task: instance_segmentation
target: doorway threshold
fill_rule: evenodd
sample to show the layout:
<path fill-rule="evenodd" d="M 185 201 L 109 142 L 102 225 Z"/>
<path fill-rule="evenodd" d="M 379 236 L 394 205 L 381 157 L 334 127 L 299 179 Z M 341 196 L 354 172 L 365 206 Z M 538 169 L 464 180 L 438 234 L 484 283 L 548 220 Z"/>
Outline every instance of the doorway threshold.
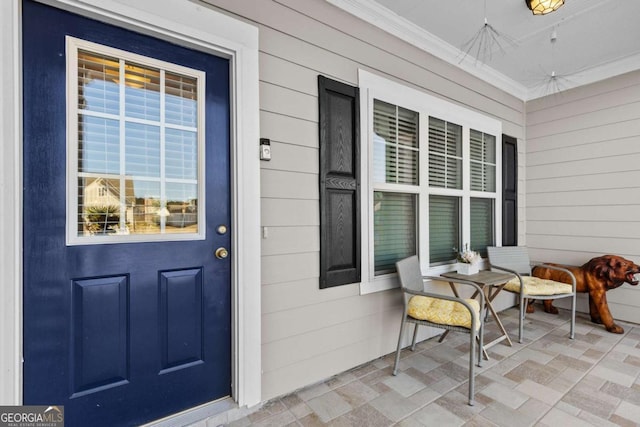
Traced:
<path fill-rule="evenodd" d="M 192 408 L 146 424 L 140 427 L 169 427 L 211 425 L 215 426 L 224 425 L 248 415 L 258 409 L 260 405 L 252 408 L 243 407 L 239 407 L 231 397 L 227 397 Z"/>

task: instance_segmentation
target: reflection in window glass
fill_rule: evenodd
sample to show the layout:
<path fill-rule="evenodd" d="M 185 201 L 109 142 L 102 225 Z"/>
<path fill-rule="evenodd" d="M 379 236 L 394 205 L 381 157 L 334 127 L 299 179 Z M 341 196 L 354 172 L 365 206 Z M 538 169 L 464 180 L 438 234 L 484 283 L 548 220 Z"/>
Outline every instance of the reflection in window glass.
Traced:
<path fill-rule="evenodd" d="M 118 83 L 119 75 L 119 60 L 115 58 L 94 54 L 90 52 L 82 51 L 78 53 L 78 106 L 81 110 L 119 115 L 120 106 L 119 101 L 119 87 Z"/>
<path fill-rule="evenodd" d="M 102 235 L 115 233 L 120 227 L 120 181 L 117 179 L 95 178 L 79 178 L 79 216 L 78 229 L 92 235 Z"/>
<path fill-rule="evenodd" d="M 166 228 L 173 228 L 173 232 L 194 232 L 197 222 L 197 186 L 193 184 L 172 183 L 167 185 L 167 213 Z"/>
<path fill-rule="evenodd" d="M 198 233 L 198 175 L 198 78 L 188 76 L 80 49 L 78 53 L 78 151 L 77 179 L 78 187 L 77 236 L 102 236 L 106 235 Z"/>
<path fill-rule="evenodd" d="M 171 129 L 166 129 L 166 136 L 165 150 L 166 156 L 166 176 L 171 178 L 190 179 L 196 179 L 197 151 L 197 133 L 192 131 L 187 131 Z"/>
<path fill-rule="evenodd" d="M 127 117 L 159 121 L 160 119 L 160 71 L 135 64 L 125 63 L 125 113 Z"/>
<path fill-rule="evenodd" d="M 116 120 L 94 117 L 86 115 L 79 115 L 78 120 L 78 141 L 79 161 L 78 170 L 82 172 L 113 174 L 118 174 L 120 169 L 120 149 L 119 122 Z"/>
<path fill-rule="evenodd" d="M 165 101 L 166 105 L 165 110 L 165 119 L 167 123 L 178 125 L 194 127 L 197 125 L 197 111 L 196 107 L 197 93 L 197 80 L 194 78 L 183 76 L 167 72 L 165 78 L 165 90 L 166 94 Z"/>
<path fill-rule="evenodd" d="M 125 171 L 127 175 L 151 177 L 160 177 L 160 130 L 159 126 L 153 126 L 134 123 L 126 123 L 125 128 Z"/>

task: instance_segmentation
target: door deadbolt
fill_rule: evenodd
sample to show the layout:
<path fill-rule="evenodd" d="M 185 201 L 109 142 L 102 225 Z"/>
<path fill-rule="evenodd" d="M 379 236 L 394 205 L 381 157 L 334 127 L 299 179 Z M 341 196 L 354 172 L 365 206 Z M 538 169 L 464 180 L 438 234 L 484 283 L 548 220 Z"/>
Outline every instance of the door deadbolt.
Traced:
<path fill-rule="evenodd" d="M 227 227 L 224 225 L 219 225 L 216 230 L 218 234 L 223 235 L 227 233 Z"/>
<path fill-rule="evenodd" d="M 223 259 L 227 258 L 229 254 L 227 249 L 223 247 L 219 247 L 215 252 L 215 256 L 219 259 Z"/>

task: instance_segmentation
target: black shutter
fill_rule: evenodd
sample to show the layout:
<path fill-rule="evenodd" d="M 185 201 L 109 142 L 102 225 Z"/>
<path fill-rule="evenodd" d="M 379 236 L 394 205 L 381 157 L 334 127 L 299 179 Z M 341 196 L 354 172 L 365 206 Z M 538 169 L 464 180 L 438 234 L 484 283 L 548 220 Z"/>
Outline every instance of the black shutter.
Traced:
<path fill-rule="evenodd" d="M 319 169 L 320 201 L 320 288 L 324 288 L 358 282 L 361 278 L 360 219 L 360 167 L 359 88 L 318 76 L 319 105 L 319 145 L 320 165 Z"/>
<path fill-rule="evenodd" d="M 505 246 L 518 246 L 518 206 L 517 202 L 518 184 L 517 139 L 503 134 L 502 161 L 502 167 L 503 171 L 502 175 L 503 185 L 503 204 L 502 215 L 503 219 L 502 230 L 502 244 Z"/>

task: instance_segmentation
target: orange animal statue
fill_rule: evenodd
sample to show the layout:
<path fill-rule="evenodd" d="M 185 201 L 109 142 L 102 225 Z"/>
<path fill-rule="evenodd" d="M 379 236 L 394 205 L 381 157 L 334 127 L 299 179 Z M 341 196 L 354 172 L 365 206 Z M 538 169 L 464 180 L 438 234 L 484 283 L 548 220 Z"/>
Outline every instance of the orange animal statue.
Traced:
<path fill-rule="evenodd" d="M 615 323 L 607 304 L 606 291 L 617 288 L 626 282 L 634 286 L 638 284 L 638 280 L 635 275 L 640 273 L 640 266 L 622 257 L 613 255 L 605 255 L 592 259 L 580 267 L 572 266 L 561 266 L 568 269 L 576 276 L 576 292 L 588 292 L 591 321 L 598 324 L 603 324 L 608 332 L 620 334 L 625 330 Z M 568 274 L 563 272 L 540 267 L 535 267 L 532 274 L 537 277 L 571 284 Z M 552 305 L 553 300 L 544 300 L 544 310 L 549 313 L 557 314 L 558 310 Z M 526 308 L 528 312 L 534 311 L 531 305 Z"/>

